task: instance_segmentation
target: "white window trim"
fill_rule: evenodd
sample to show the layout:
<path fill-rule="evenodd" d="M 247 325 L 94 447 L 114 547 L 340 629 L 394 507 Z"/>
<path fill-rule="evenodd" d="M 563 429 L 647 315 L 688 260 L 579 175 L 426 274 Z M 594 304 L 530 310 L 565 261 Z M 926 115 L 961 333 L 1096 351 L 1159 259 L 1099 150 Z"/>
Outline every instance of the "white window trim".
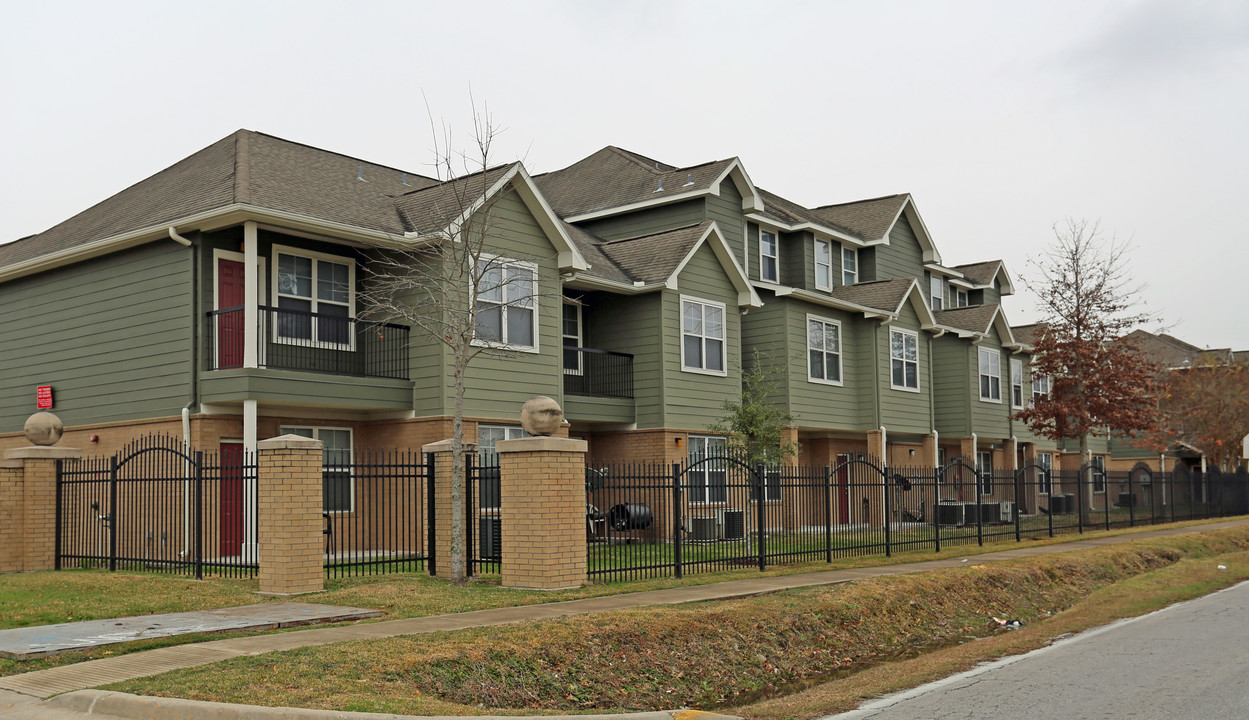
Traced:
<path fill-rule="evenodd" d="M 1048 486 L 1040 486 L 1040 481 L 1038 481 L 1038 494 L 1051 495 L 1053 490 L 1053 467 L 1054 453 L 1046 451 L 1042 451 L 1037 453 L 1037 459 L 1036 464 L 1045 469 L 1048 482 Z M 1042 457 L 1048 457 L 1048 464 L 1041 461 Z M 1041 487 L 1047 487 L 1047 489 L 1041 489 Z"/>
<path fill-rule="evenodd" d="M 541 327 L 538 296 L 539 292 L 539 275 L 537 263 L 493 255 L 483 254 L 480 258 L 491 267 L 499 267 L 503 273 L 509 267 L 520 267 L 532 271 L 534 292 L 529 299 L 533 316 L 533 345 L 519 345 L 507 342 L 480 340 L 475 337 L 470 341 L 473 346 L 505 350 L 515 352 L 540 353 L 540 333 Z M 501 317 L 501 330 L 506 337 L 507 324 L 505 311 Z M 512 301 L 506 299 L 501 303 L 496 303 L 504 310 L 512 305 Z M 478 298 L 474 298 L 474 302 L 478 302 Z"/>
<path fill-rule="evenodd" d="M 573 306 L 576 310 L 576 320 L 577 324 L 576 335 L 576 347 L 581 348 L 584 340 L 582 308 L 581 304 L 565 299 L 562 304 L 560 322 L 561 341 L 573 336 L 565 334 L 564 318 L 563 313 L 565 308 Z M 562 353 L 565 346 L 561 343 L 561 366 L 564 375 L 582 376 L 584 372 L 581 353 L 577 354 L 577 368 L 573 369 L 564 366 L 564 359 Z"/>
<path fill-rule="evenodd" d="M 945 282 L 943 277 L 934 274 L 930 276 L 929 288 L 930 298 L 930 305 L 932 310 L 940 310 L 945 308 Z"/>
<path fill-rule="evenodd" d="M 832 266 L 832 242 L 828 240 L 823 240 L 815 237 L 813 245 L 813 255 L 814 283 L 817 290 L 831 291 L 833 283 Z M 819 247 L 822 243 L 827 249 L 827 262 L 825 266 L 827 270 L 827 282 L 822 285 L 820 279 L 820 272 L 821 264 L 819 260 Z"/>
<path fill-rule="evenodd" d="M 841 387 L 844 386 L 844 365 L 843 361 L 844 351 L 844 336 L 841 322 L 835 319 L 807 313 L 804 327 L 807 339 L 807 346 L 808 382 Z M 838 373 L 839 380 L 834 381 L 823 378 L 812 377 L 811 356 L 809 325 L 812 321 L 836 326 L 839 346 L 840 349 L 836 352 Z M 827 349 L 820 352 L 828 353 Z"/>
<path fill-rule="evenodd" d="M 1010 388 L 1011 396 L 1010 400 L 1012 409 L 1021 409 L 1025 406 L 1022 403 L 1026 402 L 1024 391 L 1025 386 L 1023 364 L 1021 360 L 1017 359 L 1011 359 L 1010 362 L 1011 386 Z M 1019 391 L 1020 404 L 1015 404 L 1015 388 L 1018 387 Z M 1016 385 L 1016 378 L 1018 378 L 1018 384 Z"/>
<path fill-rule="evenodd" d="M 270 271 L 273 291 L 271 302 L 266 304 L 273 308 L 268 320 L 271 326 L 272 341 L 276 343 L 329 349 L 355 350 L 354 324 L 350 321 L 356 318 L 356 264 L 354 258 L 325 253 L 282 245 L 274 244 L 271 249 L 272 258 Z M 348 343 L 327 342 L 316 339 L 318 325 L 315 318 L 311 318 L 312 339 L 308 340 L 282 337 L 279 333 L 279 325 L 277 318 L 280 312 L 278 306 L 281 294 L 279 279 L 279 257 L 280 253 L 313 260 L 311 298 L 305 298 L 293 295 L 287 296 L 301 300 L 311 299 L 311 312 L 317 313 L 319 300 L 317 296 L 317 262 L 324 261 L 347 266 L 348 270 L 348 294 L 347 313 Z M 340 303 L 326 303 L 341 307 Z"/>
<path fill-rule="evenodd" d="M 1032 393 L 1029 402 L 1029 406 L 1034 406 L 1037 395 L 1046 396 L 1050 395 L 1050 380 L 1049 376 L 1037 374 L 1034 370 L 1032 373 Z M 1046 387 L 1044 391 L 1038 393 L 1036 388 L 1038 383 L 1042 383 Z"/>
<path fill-rule="evenodd" d="M 906 392 L 920 393 L 922 385 L 920 378 L 920 351 L 919 336 L 917 331 L 894 328 L 890 328 L 889 345 L 889 367 L 890 387 L 894 390 Z M 893 380 L 892 363 L 894 359 L 901 360 L 905 363 L 914 362 L 916 367 L 916 387 L 912 388 L 907 386 L 894 384 Z M 892 337 L 894 333 L 915 338 L 916 359 L 912 361 L 906 360 L 904 355 L 900 358 L 895 358 L 892 354 Z M 905 353 L 905 341 L 903 353 Z M 903 374 L 905 379 L 905 369 Z"/>
<path fill-rule="evenodd" d="M 311 431 L 313 439 L 320 440 L 320 430 L 344 431 L 348 433 L 349 443 L 349 454 L 347 466 L 350 492 L 350 505 L 348 510 L 324 510 L 324 497 L 323 501 L 323 512 L 340 514 L 355 512 L 355 478 L 352 469 L 354 465 L 354 431 L 351 427 L 328 426 L 293 425 L 280 425 L 279 434 L 287 434 L 292 430 L 304 430 Z M 322 463 L 322 473 L 326 472 L 327 466 L 323 456 Z"/>
<path fill-rule="evenodd" d="M 843 274 L 842 285 L 852 285 L 857 283 L 859 276 L 859 254 L 857 248 L 851 248 L 843 246 L 841 247 L 842 255 L 842 270 Z M 845 259 L 848 252 L 854 259 L 854 266 L 853 277 L 850 282 L 846 282 L 845 278 L 848 272 L 845 268 Z"/>
<path fill-rule="evenodd" d="M 1001 354 L 998 349 L 981 347 L 978 353 L 978 379 L 977 384 L 981 402 L 1000 404 L 1002 403 L 1001 392 Z M 998 397 L 986 396 L 983 391 L 983 385 L 980 380 L 987 377 L 990 379 L 990 391 L 992 388 L 992 363 L 995 357 L 998 365 L 996 377 L 998 381 Z M 986 373 L 980 370 L 981 362 L 985 357 L 990 357 L 990 373 Z"/>
<path fill-rule="evenodd" d="M 682 372 L 701 374 L 723 377 L 727 377 L 728 355 L 728 340 L 729 332 L 726 304 L 692 296 L 680 295 L 678 311 L 678 335 L 680 346 Z M 722 312 L 722 337 L 718 338 L 722 344 L 722 363 L 725 369 L 719 370 L 712 370 L 688 365 L 685 356 L 684 306 L 686 302 L 718 307 Z M 706 359 L 705 344 L 702 358 Z M 707 336 L 705 334 L 700 336 L 705 340 Z"/>
<path fill-rule="evenodd" d="M 955 308 L 966 307 L 969 305 L 969 296 L 966 290 L 955 288 L 954 294 Z"/>
<path fill-rule="evenodd" d="M 977 451 L 976 464 L 977 468 L 976 487 L 976 494 L 979 496 L 984 496 L 993 495 L 994 485 L 992 458 L 993 454 L 991 450 Z M 988 463 L 981 462 L 984 457 L 989 459 Z M 983 472 L 986 465 L 988 469 L 987 473 Z"/>
<path fill-rule="evenodd" d="M 711 464 L 704 464 L 694 471 L 701 474 L 702 480 L 703 500 L 689 500 L 689 505 L 710 506 L 725 506 L 729 504 L 727 479 L 728 471 L 728 465 L 726 461 L 721 469 L 725 472 L 726 480 L 725 492 L 726 496 L 724 500 L 712 500 L 710 490 L 711 486 L 708 480 L 708 473 L 712 468 Z M 706 452 L 706 443 L 712 441 L 718 441 L 721 445 L 719 453 L 727 456 L 727 441 L 723 436 L 707 435 L 688 435 L 687 440 L 692 451 L 695 440 L 703 440 L 705 456 L 697 461 L 686 460 L 691 465 L 695 462 L 700 462 L 708 457 L 715 457 L 714 453 Z M 685 495 L 688 497 L 688 490 Z"/>
<path fill-rule="evenodd" d="M 780 266 L 779 259 L 779 233 L 760 227 L 758 244 L 759 256 L 759 276 L 762 281 L 769 282 L 779 283 Z M 768 255 L 764 253 L 764 245 L 763 238 L 764 234 L 770 234 L 773 238 L 773 243 L 774 255 Z M 766 277 L 764 274 L 765 265 L 764 258 L 772 258 L 776 277 Z"/>
<path fill-rule="evenodd" d="M 1093 470 L 1090 480 L 1091 490 L 1092 494 L 1107 494 L 1109 484 L 1107 472 L 1105 466 L 1105 455 L 1095 455 L 1091 455 L 1090 466 Z M 1101 490 L 1097 489 L 1097 478 L 1101 478 Z M 1096 463 L 1101 462 L 1100 466 Z"/>

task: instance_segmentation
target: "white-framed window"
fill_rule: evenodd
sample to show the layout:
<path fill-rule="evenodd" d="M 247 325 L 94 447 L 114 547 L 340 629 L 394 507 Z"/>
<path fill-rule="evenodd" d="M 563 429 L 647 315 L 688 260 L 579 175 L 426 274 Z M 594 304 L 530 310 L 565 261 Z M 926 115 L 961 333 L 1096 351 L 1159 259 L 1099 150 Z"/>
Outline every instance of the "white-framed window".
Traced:
<path fill-rule="evenodd" d="M 1016 359 L 1011 359 L 1010 364 L 1011 394 L 1011 404 L 1013 408 L 1022 408 L 1024 405 L 1024 390 L 1023 365 L 1022 360 Z"/>
<path fill-rule="evenodd" d="M 1039 374 L 1033 371 L 1032 376 L 1032 404 L 1034 404 L 1043 397 L 1049 394 L 1050 390 L 1050 381 L 1049 376 Z"/>
<path fill-rule="evenodd" d="M 891 388 L 919 392 L 919 367 L 918 332 L 898 329 L 890 329 Z"/>
<path fill-rule="evenodd" d="M 940 276 L 936 275 L 932 275 L 930 279 L 930 287 L 931 309 L 935 311 L 944 309 L 945 289 L 944 279 Z"/>
<path fill-rule="evenodd" d="M 273 245 L 273 286 L 277 310 L 273 333 L 276 342 L 308 344 L 339 349 L 349 349 L 355 346 L 351 323 L 355 308 L 355 262 L 349 258 L 278 245 Z"/>
<path fill-rule="evenodd" d="M 682 367 L 684 371 L 726 375 L 725 346 L 725 304 L 681 295 L 682 323 Z"/>
<path fill-rule="evenodd" d="M 478 436 L 477 450 L 479 467 L 477 474 L 478 482 L 478 500 L 480 509 L 495 509 L 500 507 L 501 483 L 496 443 L 503 440 L 517 439 L 529 436 L 522 427 L 506 425 L 483 425 L 479 424 L 477 428 Z"/>
<path fill-rule="evenodd" d="M 582 356 L 579 350 L 582 345 L 582 307 L 578 304 L 565 301 L 563 305 L 561 329 L 563 342 L 563 369 L 565 375 L 581 375 L 583 371 L 582 362 Z"/>
<path fill-rule="evenodd" d="M 858 278 L 858 252 L 856 248 L 843 247 L 842 253 L 843 285 L 852 285 L 856 283 Z"/>
<path fill-rule="evenodd" d="M 1092 476 L 1092 491 L 1095 493 L 1106 493 L 1106 484 L 1105 456 L 1101 455 L 1093 455 L 1091 461 L 1091 465 L 1093 469 Z"/>
<path fill-rule="evenodd" d="M 776 234 L 761 228 L 760 233 L 759 251 L 760 257 L 760 278 L 765 281 L 778 282 L 779 277 L 778 270 L 778 243 Z"/>
<path fill-rule="evenodd" d="M 689 469 L 686 475 L 688 501 L 692 503 L 724 503 L 728 501 L 727 463 L 722 458 L 726 455 L 727 449 L 725 438 L 716 436 L 702 436 L 692 435 L 688 437 L 689 451 L 688 457 Z"/>
<path fill-rule="evenodd" d="M 967 291 L 960 289 L 955 289 L 954 296 L 955 294 L 955 307 L 964 307 L 968 306 L 968 300 L 969 300 Z"/>
<path fill-rule="evenodd" d="M 985 402 L 1001 402 L 1001 391 L 1000 384 L 1001 378 L 1000 351 L 992 348 L 979 348 L 979 373 L 980 401 Z"/>
<path fill-rule="evenodd" d="M 842 386 L 842 374 L 841 323 L 835 320 L 807 314 L 808 356 L 808 381 Z"/>
<path fill-rule="evenodd" d="M 1039 452 L 1037 455 L 1037 464 L 1046 470 L 1038 475 L 1038 493 L 1049 495 L 1052 491 L 1053 453 L 1047 452 Z"/>
<path fill-rule="evenodd" d="M 343 427 L 300 426 L 280 426 L 280 434 L 289 434 L 319 440 L 324 444 L 322 477 L 323 481 L 323 512 L 350 512 L 354 510 L 354 485 L 351 472 L 353 453 L 352 429 Z"/>
<path fill-rule="evenodd" d="M 485 256 L 482 260 L 485 267 L 481 268 L 476 303 L 477 316 L 473 344 L 527 352 L 538 352 L 537 265 L 530 262 Z"/>
<path fill-rule="evenodd" d="M 980 495 L 988 495 L 992 493 L 993 489 L 993 474 L 992 451 L 977 451 L 977 493 Z"/>
<path fill-rule="evenodd" d="M 831 290 L 832 286 L 831 241 L 816 238 L 814 242 L 814 276 L 816 290 Z"/>

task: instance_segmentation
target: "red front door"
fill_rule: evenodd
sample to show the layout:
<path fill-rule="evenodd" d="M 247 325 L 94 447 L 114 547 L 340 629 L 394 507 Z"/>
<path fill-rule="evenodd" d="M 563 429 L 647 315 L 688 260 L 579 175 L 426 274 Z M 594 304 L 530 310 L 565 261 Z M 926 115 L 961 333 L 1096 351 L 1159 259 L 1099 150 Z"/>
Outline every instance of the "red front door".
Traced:
<path fill-rule="evenodd" d="M 241 309 L 217 315 L 217 368 L 236 368 L 242 366 L 243 352 L 243 344 L 244 312 L 241 308 L 245 303 L 244 263 L 236 261 L 219 258 L 217 268 L 217 309 L 238 308 Z"/>
<path fill-rule="evenodd" d="M 838 516 L 840 524 L 847 524 L 850 520 L 850 493 L 849 482 L 850 472 L 847 464 L 850 460 L 850 455 L 838 455 L 837 486 Z"/>
<path fill-rule="evenodd" d="M 224 443 L 220 443 L 220 461 L 221 469 L 219 503 L 219 553 L 223 556 L 240 556 L 244 537 L 244 516 L 243 445 L 239 443 Z"/>

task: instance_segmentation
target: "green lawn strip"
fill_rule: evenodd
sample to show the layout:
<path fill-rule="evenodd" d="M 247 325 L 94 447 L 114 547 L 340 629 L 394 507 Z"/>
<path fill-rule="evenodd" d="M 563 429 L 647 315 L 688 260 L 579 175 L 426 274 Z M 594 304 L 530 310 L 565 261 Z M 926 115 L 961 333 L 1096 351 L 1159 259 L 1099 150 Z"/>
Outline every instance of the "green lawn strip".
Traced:
<path fill-rule="evenodd" d="M 640 609 L 462 632 L 346 643 L 251 657 L 119 684 L 112 690 L 220 701 L 424 714 L 447 711 L 449 702 L 463 709 L 503 708 L 560 711 L 724 706 L 737 698 L 782 691 L 809 677 L 852 671 L 919 648 L 933 647 L 990 632 L 992 614 L 1024 618 L 1027 622 L 1070 607 L 1097 589 L 1171 565 L 1185 557 L 1205 557 L 1249 549 L 1249 527 L 983 565 L 971 564 L 951 570 L 883 578 L 724 602 Z"/>
<path fill-rule="evenodd" d="M 809 688 L 791 693 L 781 693 L 755 702 L 722 709 L 726 712 L 757 720 L 805 720 L 854 709 L 864 700 L 903 691 L 974 668 L 981 663 L 1036 650 L 1059 637 L 1104 625 L 1119 619 L 1142 615 L 1249 580 L 1249 550 L 1225 554 L 1184 559 L 1173 565 L 1112 584 L 1079 601 L 1069 610 L 1027 624 L 1020 631 L 989 630 L 983 637 L 909 658 L 884 662 L 848 676 L 814 683 Z"/>

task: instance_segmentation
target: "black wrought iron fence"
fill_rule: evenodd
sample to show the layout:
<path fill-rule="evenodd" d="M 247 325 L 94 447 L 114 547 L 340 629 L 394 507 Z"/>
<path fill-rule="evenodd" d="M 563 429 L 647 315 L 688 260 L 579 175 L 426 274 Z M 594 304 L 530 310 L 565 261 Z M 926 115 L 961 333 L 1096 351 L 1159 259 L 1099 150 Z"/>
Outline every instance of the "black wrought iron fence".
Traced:
<path fill-rule="evenodd" d="M 1152 474 L 1143 482 L 1141 472 L 1108 472 L 1095 468 L 1058 472 L 1036 464 L 1016 470 L 983 469 L 958 460 L 940 468 L 886 467 L 869 457 L 856 457 L 832 466 L 754 467 L 728 456 L 676 464 L 638 463 L 593 463 L 586 468 L 587 571 L 592 579 L 624 580 L 716 570 L 818 561 L 853 555 L 892 554 L 895 550 L 940 549 L 951 546 L 1052 537 L 1059 534 L 1249 512 L 1249 477 L 1208 475 L 1199 478 Z"/>
<path fill-rule="evenodd" d="M 423 571 L 433 543 L 433 506 L 434 455 L 405 450 L 356 450 L 348 467 L 328 469 L 323 485 L 328 499 L 323 513 L 325 542 L 325 570 L 332 577 Z"/>
<path fill-rule="evenodd" d="M 469 576 L 501 572 L 503 557 L 502 535 L 504 531 L 501 510 L 501 482 L 499 456 L 495 453 L 483 453 L 478 455 L 466 454 L 465 533 L 466 571 Z"/>
<path fill-rule="evenodd" d="M 57 461 L 56 568 L 86 567 L 193 574 L 197 579 L 206 575 L 253 576 L 258 568 L 255 457 L 243 452 L 187 452 L 181 441 L 170 437 L 152 436 L 139 439 L 114 456 Z"/>

